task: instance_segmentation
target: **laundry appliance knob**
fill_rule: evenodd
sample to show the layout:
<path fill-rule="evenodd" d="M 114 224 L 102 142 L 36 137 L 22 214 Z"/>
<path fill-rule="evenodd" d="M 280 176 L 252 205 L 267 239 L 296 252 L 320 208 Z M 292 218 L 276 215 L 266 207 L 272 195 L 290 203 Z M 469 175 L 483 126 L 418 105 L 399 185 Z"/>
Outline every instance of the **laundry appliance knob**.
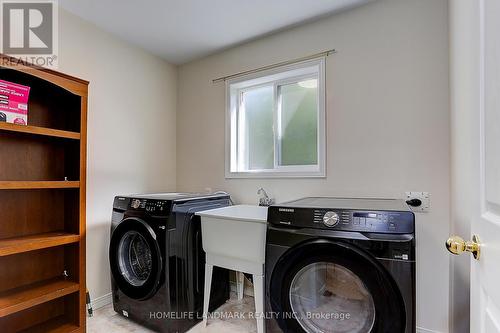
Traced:
<path fill-rule="evenodd" d="M 339 215 L 335 212 L 331 211 L 327 211 L 323 217 L 323 222 L 326 226 L 331 227 L 332 227 L 336 226 L 339 222 Z"/>

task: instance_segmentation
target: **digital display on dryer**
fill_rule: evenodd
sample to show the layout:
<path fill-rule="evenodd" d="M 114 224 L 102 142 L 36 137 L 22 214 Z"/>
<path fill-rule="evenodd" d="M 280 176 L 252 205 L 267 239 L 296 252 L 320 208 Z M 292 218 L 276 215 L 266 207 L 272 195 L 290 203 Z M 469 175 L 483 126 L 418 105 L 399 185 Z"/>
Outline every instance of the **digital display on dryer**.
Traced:
<path fill-rule="evenodd" d="M 358 217 L 373 218 L 377 218 L 377 214 L 375 213 L 369 213 L 359 212 L 355 212 L 354 214 L 353 212 L 353 217 Z"/>

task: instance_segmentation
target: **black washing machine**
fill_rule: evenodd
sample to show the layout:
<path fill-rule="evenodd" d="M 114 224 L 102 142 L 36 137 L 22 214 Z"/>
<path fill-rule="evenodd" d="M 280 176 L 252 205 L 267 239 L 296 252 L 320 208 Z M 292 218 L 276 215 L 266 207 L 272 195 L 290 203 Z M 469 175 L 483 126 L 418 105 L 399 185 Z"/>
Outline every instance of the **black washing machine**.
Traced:
<path fill-rule="evenodd" d="M 362 332 L 415 333 L 415 256 L 414 215 L 403 200 L 378 199 L 316 198 L 312 197 L 269 207 L 266 253 L 266 298 L 267 332 L 348 333 Z"/>
<path fill-rule="evenodd" d="M 193 214 L 199 211 L 232 205 L 228 194 L 203 195 L 174 193 L 127 196 L 117 196 L 114 201 L 109 252 L 114 310 L 120 314 L 156 331 L 163 332 L 185 332 L 201 319 L 203 306 L 205 254 L 202 247 L 200 218 Z M 211 312 L 222 304 L 229 298 L 229 286 L 228 271 L 221 268 L 214 268 L 210 301 Z"/>

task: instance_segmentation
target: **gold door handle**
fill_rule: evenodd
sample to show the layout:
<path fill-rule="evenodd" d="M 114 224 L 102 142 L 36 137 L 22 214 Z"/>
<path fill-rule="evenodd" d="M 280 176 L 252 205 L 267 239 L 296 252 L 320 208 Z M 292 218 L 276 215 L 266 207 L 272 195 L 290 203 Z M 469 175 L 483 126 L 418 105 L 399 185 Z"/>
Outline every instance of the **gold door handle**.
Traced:
<path fill-rule="evenodd" d="M 446 242 L 446 247 L 449 252 L 455 255 L 459 255 L 464 252 L 468 252 L 472 253 L 475 259 L 479 261 L 480 255 L 480 243 L 478 235 L 473 235 L 472 241 L 465 241 L 461 237 L 457 236 L 451 236 Z"/>

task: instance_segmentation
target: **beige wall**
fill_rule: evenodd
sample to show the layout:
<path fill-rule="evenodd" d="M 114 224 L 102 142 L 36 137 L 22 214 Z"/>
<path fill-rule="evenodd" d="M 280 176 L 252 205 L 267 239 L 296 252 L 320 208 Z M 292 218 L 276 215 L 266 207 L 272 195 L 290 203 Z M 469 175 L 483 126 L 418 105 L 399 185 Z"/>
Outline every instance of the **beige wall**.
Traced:
<path fill-rule="evenodd" d="M 177 190 L 199 191 L 207 188 L 229 191 L 238 203 L 255 203 L 257 187 L 263 186 L 280 201 L 311 195 L 393 197 L 400 198 L 408 190 L 427 191 L 432 195 L 431 212 L 417 215 L 417 325 L 423 328 L 448 333 L 449 261 L 442 244 L 449 234 L 450 184 L 450 126 L 448 78 L 448 18 L 446 0 L 379 0 L 359 8 L 236 47 L 179 68 L 177 128 Z M 334 47 L 339 53 L 327 58 L 327 179 L 224 179 L 224 84 L 212 84 L 212 78 L 311 54 Z"/>
<path fill-rule="evenodd" d="M 124 43 L 60 8 L 59 33 L 59 70 L 90 81 L 89 92 L 88 119 L 87 222 L 87 284 L 93 299 L 109 294 L 110 288 L 108 253 L 109 230 L 114 195 L 176 189 L 175 171 L 176 137 L 176 85 L 177 75 L 176 68 L 161 60 L 138 49 Z"/>

